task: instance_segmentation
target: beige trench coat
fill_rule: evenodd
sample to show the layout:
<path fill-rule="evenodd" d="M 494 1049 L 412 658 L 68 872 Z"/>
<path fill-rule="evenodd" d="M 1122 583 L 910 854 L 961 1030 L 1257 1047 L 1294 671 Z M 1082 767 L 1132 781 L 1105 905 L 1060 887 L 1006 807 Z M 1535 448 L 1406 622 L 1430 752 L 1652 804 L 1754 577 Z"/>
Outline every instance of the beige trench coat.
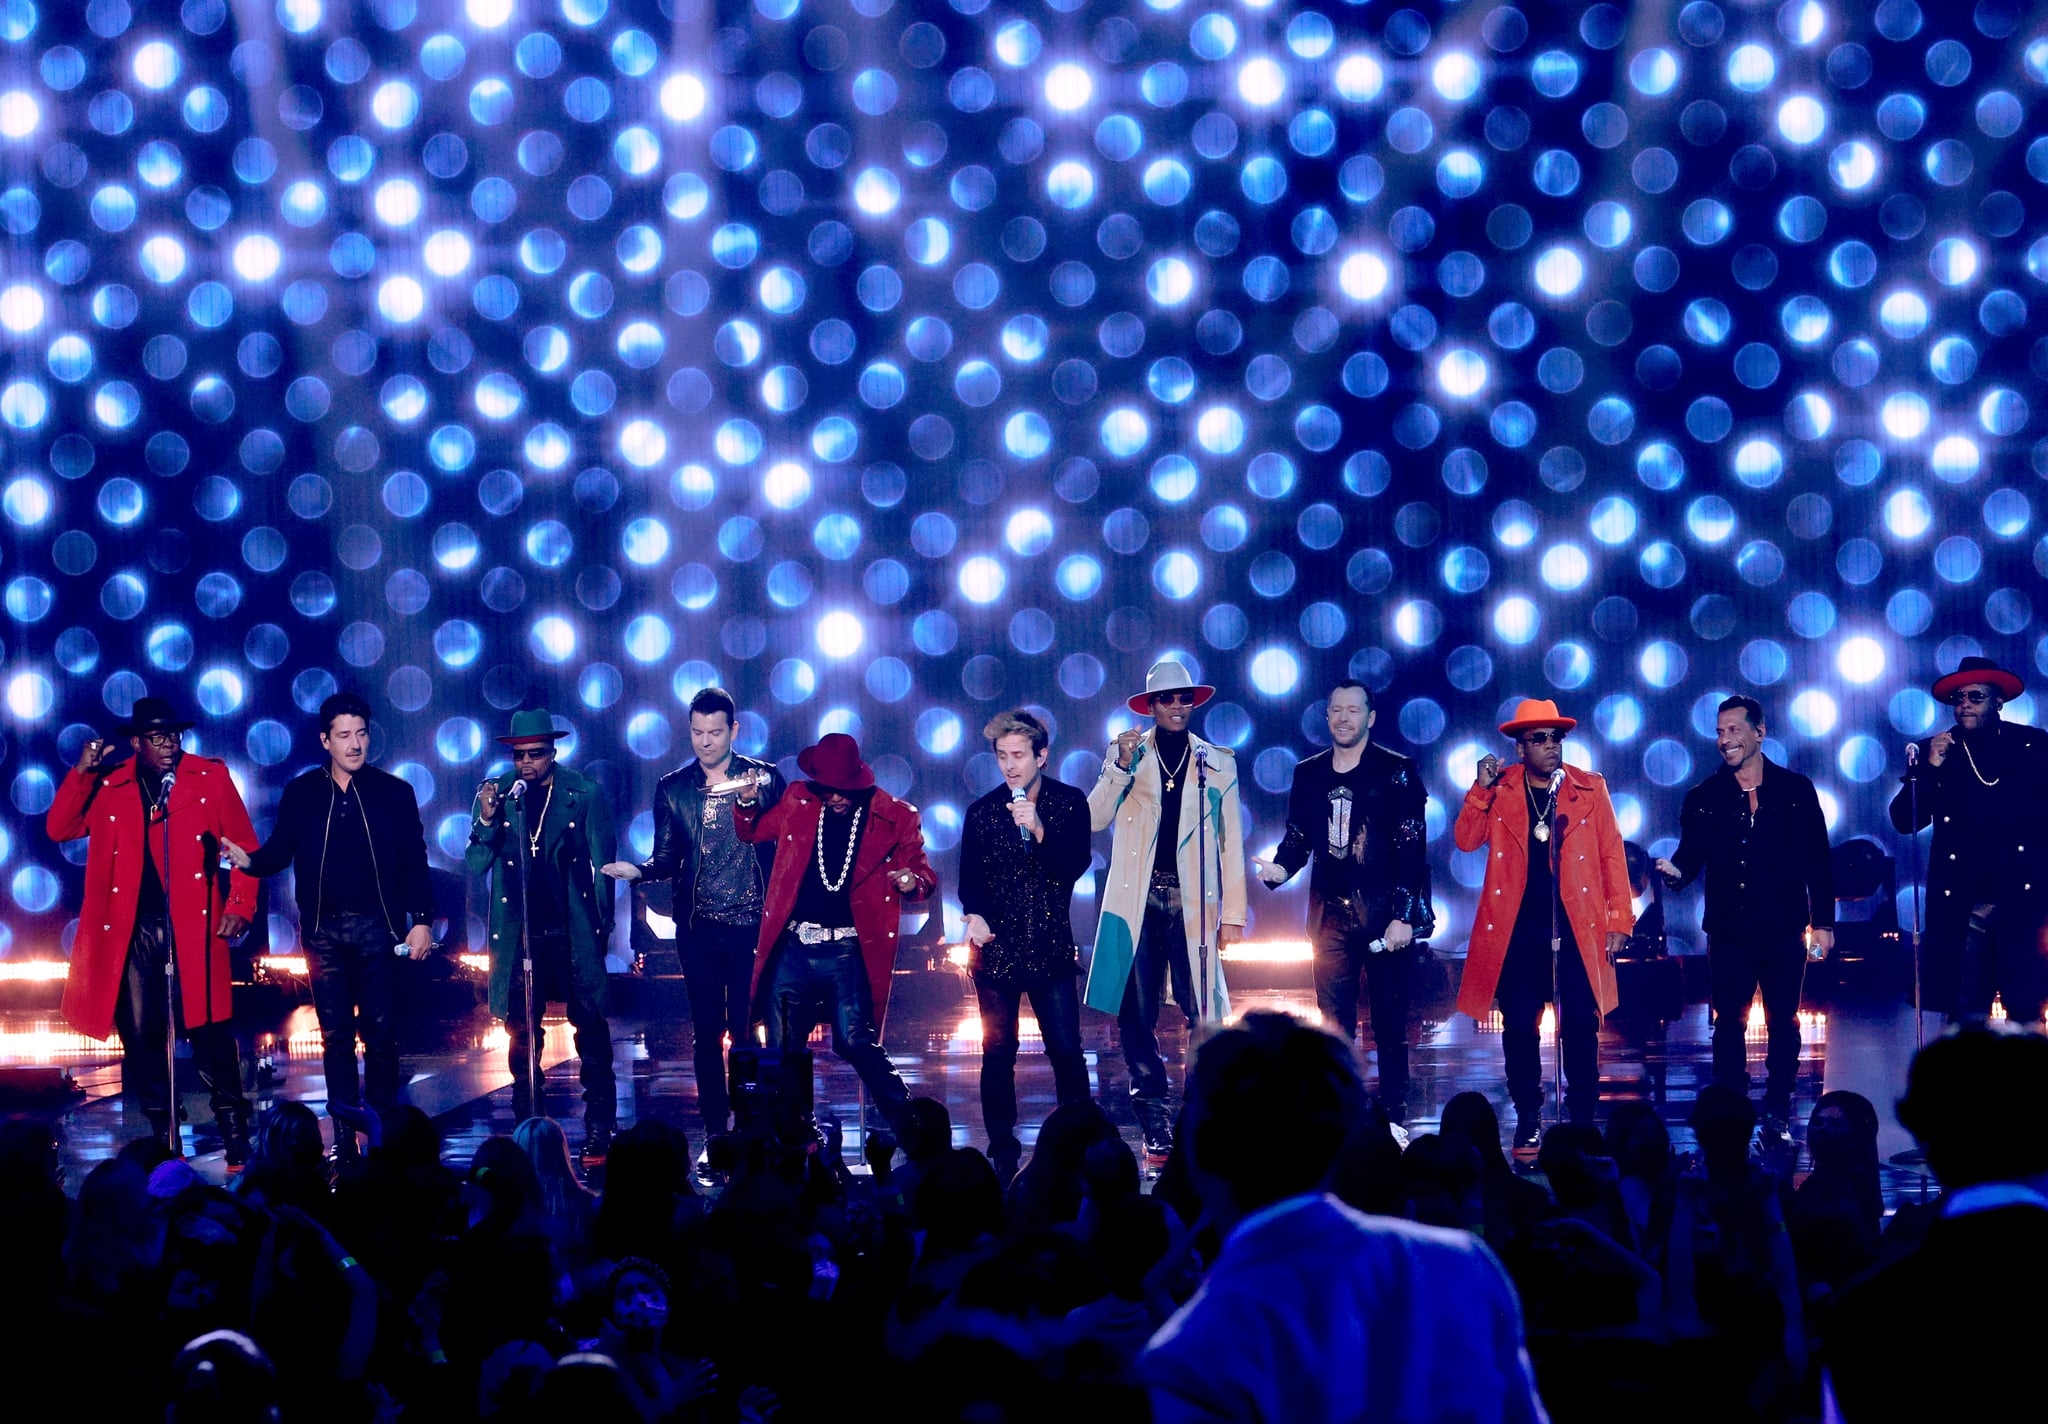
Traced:
<path fill-rule="evenodd" d="M 1182 895 L 1190 983 L 1196 986 L 1197 1003 L 1207 1003 L 1207 1021 L 1220 1021 L 1228 1015 L 1228 997 L 1216 945 L 1218 925 L 1244 926 L 1247 920 L 1245 865 L 1237 767 L 1233 751 L 1190 734 L 1189 760 L 1182 772 L 1177 863 Z M 1120 1008 L 1140 937 L 1159 831 L 1162 779 L 1153 730 L 1145 732 L 1132 772 L 1119 770 L 1112 746 L 1089 798 L 1093 830 L 1116 827 L 1108 867 L 1102 872 L 1099 890 L 1101 912 L 1084 997 L 1089 1006 L 1114 1014 Z M 1206 814 L 1207 901 L 1200 902 L 1195 892 L 1202 874 L 1196 829 Z M 1207 750 L 1207 795 L 1197 802 L 1196 751 Z M 1201 984 L 1197 950 L 1205 922 L 1208 933 L 1208 985 Z"/>

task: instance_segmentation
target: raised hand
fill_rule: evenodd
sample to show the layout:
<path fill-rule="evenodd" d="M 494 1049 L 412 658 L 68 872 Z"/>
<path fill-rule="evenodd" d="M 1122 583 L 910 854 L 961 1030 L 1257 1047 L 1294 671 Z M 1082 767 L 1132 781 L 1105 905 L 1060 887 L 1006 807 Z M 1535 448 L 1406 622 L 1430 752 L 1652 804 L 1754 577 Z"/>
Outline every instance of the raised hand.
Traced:
<path fill-rule="evenodd" d="M 1503 772 L 1502 761 L 1492 753 L 1480 758 L 1477 768 L 1476 785 L 1482 788 L 1491 788 L 1496 784 Z"/>
<path fill-rule="evenodd" d="M 496 818 L 500 800 L 499 789 L 495 781 L 486 781 L 479 789 L 477 796 L 477 814 L 479 820 L 488 823 Z"/>
<path fill-rule="evenodd" d="M 1940 767 L 1952 747 L 1954 740 L 1953 731 L 1943 731 L 1932 738 L 1927 745 L 1927 761 L 1933 767 Z"/>
<path fill-rule="evenodd" d="M 1143 733 L 1136 728 L 1119 733 L 1114 743 L 1117 749 L 1117 764 L 1120 769 L 1127 771 L 1132 768 Z"/>
<path fill-rule="evenodd" d="M 99 774 L 109 746 L 104 740 L 95 738 L 87 741 L 81 750 L 75 769 L 82 774 L 91 775 Z"/>
<path fill-rule="evenodd" d="M 1035 836 L 1042 836 L 1042 826 L 1035 803 L 1028 798 L 1024 800 L 1013 800 L 1008 807 L 1014 823 L 1017 827 Z"/>

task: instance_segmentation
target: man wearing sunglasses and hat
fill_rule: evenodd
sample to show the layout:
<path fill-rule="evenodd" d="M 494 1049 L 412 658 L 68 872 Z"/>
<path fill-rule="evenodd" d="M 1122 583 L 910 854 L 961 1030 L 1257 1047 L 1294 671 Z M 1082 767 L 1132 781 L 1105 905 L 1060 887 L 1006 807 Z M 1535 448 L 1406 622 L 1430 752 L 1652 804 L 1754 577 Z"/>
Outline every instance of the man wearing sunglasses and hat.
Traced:
<path fill-rule="evenodd" d="M 918 810 L 879 787 L 853 736 L 832 732 L 796 757 L 806 781 L 792 785 L 772 807 L 759 806 L 763 773 L 752 773 L 733 810 L 734 833 L 745 843 L 773 842 L 777 847 L 756 955 L 752 997 L 755 1020 L 765 1023 L 769 1047 L 801 1048 L 819 1022 L 831 1023 L 834 1052 L 857 1072 L 881 1115 L 894 1127 L 902 1121 L 909 1091 L 880 1044 L 905 904 L 926 901 L 937 889 L 937 877 L 926 857 Z"/>
<path fill-rule="evenodd" d="M 1215 687 L 1196 683 L 1181 660 L 1169 658 L 1152 665 L 1143 692 L 1127 699 L 1131 711 L 1151 718 L 1151 728 L 1126 730 L 1113 742 L 1089 799 L 1093 830 L 1115 827 L 1110 863 L 1102 878 L 1101 912 L 1084 995 L 1087 1005 L 1115 1015 L 1148 1160 L 1162 1164 L 1174 1146 L 1168 1076 L 1157 1046 L 1155 1024 L 1167 983 L 1192 1030 L 1200 1016 L 1217 1023 L 1229 1013 L 1219 954 L 1242 937 L 1247 912 L 1242 826 L 1235 759 L 1230 749 L 1207 742 L 1189 731 L 1190 714 L 1214 695 Z M 1211 943 L 1206 963 L 1197 963 L 1197 945 Z"/>
<path fill-rule="evenodd" d="M 2002 707 L 2024 691 L 2021 678 L 1983 656 L 1969 656 L 1932 686 L 1933 696 L 1954 707 L 1954 725 L 1914 744 L 1902 786 L 1890 805 L 1891 822 L 1902 835 L 1934 825 L 1927 883 L 1928 907 L 1922 975 L 1922 1004 L 1958 1020 L 1985 1020 L 1997 995 L 2013 1022 L 2033 1027 L 2040 1019 L 2047 982 L 2039 935 L 2048 903 L 2048 840 L 2033 823 L 2048 795 L 2048 732 L 2001 718 Z"/>
<path fill-rule="evenodd" d="M 528 1082 L 529 1063 L 538 1061 L 546 1036 L 537 1019 L 549 1002 L 563 1002 L 575 1037 L 585 1112 L 585 1139 L 579 1156 L 587 1164 L 604 1161 L 616 1124 L 616 1085 L 608 1020 L 606 950 L 614 919 L 613 882 L 597 870 L 615 857 L 615 824 L 608 799 L 596 780 L 557 764 L 555 742 L 571 734 L 557 729 L 546 709 L 514 713 L 508 734 L 496 738 L 511 751 L 512 771 L 480 786 L 465 864 L 472 875 L 490 874 L 490 1012 L 507 1025 L 516 1119 L 523 1120 L 544 1106 L 540 1084 Z M 517 982 L 522 921 L 533 963 L 534 1034 L 530 1052 L 524 1000 L 527 986 Z M 523 903 L 519 859 L 527 861 Z M 517 811 L 503 810 L 516 791 Z"/>
<path fill-rule="evenodd" d="M 1577 724 L 1548 700 L 1523 700 L 1500 731 L 1515 741 L 1521 761 L 1510 767 L 1491 754 L 1484 756 L 1453 828 L 1459 851 L 1487 850 L 1486 872 L 1472 928 L 1457 1008 L 1476 1019 L 1484 1017 L 1497 997 L 1503 1016 L 1503 1046 L 1509 1091 L 1518 1117 L 1513 1142 L 1517 1157 L 1532 1161 L 1540 1141 L 1542 1112 L 1541 1017 L 1555 980 L 1568 1116 L 1573 1123 L 1592 1126 L 1598 1102 L 1598 1035 L 1601 1018 L 1619 1004 L 1613 957 L 1625 944 L 1635 919 L 1623 845 L 1603 778 L 1564 763 L 1564 738 Z M 1562 944 L 1553 954 L 1553 925 Z"/>
<path fill-rule="evenodd" d="M 135 757 L 119 766 L 106 765 L 107 742 L 91 739 L 58 789 L 46 818 L 47 833 L 57 842 L 88 838 L 85 891 L 60 1012 L 74 1030 L 99 1040 L 118 1030 L 123 1046 L 122 1089 L 147 1117 L 158 1141 L 169 1140 L 176 1103 L 167 1054 L 170 1029 L 167 967 L 175 944 L 178 1025 L 188 1038 L 232 1167 L 247 1162 L 250 1118 L 233 1031 L 229 942 L 246 933 L 256 906 L 257 881 L 236 871 L 223 900 L 215 871 L 225 840 L 255 841 L 251 820 L 224 762 L 182 752 L 182 734 L 192 727 L 165 698 L 142 697 L 114 733 L 126 737 Z"/>

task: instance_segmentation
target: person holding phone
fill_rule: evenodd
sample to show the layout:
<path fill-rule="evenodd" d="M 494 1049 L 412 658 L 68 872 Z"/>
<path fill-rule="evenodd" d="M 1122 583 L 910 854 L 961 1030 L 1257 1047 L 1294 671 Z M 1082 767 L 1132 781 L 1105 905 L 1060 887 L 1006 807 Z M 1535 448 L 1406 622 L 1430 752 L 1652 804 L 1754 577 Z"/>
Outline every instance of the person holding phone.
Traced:
<path fill-rule="evenodd" d="M 2003 719 L 2002 708 L 2024 691 L 2023 679 L 1986 657 L 1970 656 L 1932 685 L 1933 696 L 1955 709 L 1953 725 L 1912 745 L 1902 783 L 1889 808 L 1893 825 L 1904 836 L 1933 825 L 1926 892 L 1928 899 L 1922 970 L 1922 1004 L 1958 1022 L 1986 1020 L 1997 996 L 2011 1021 L 2038 1024 L 2048 987 L 2039 938 L 2048 903 L 2048 833 L 2032 825 L 2048 796 L 2048 731 Z"/>
<path fill-rule="evenodd" d="M 1415 761 L 1370 739 L 1377 713 L 1365 684 L 1347 677 L 1331 688 L 1324 711 L 1332 746 L 1297 763 L 1289 795 L 1285 835 L 1270 862 L 1253 861 L 1254 871 L 1275 889 L 1312 861 L 1306 926 L 1312 948 L 1318 1009 L 1347 1043 L 1357 1037 L 1360 979 L 1364 978 L 1370 1001 L 1381 1104 L 1394 1122 L 1405 1121 L 1409 1079 L 1409 980 L 1418 945 L 1434 928 L 1426 828 L 1427 792 Z"/>
<path fill-rule="evenodd" d="M 224 762 L 183 751 L 183 734 L 193 726 L 165 698 L 141 697 L 114 733 L 125 738 L 134 757 L 117 765 L 108 763 L 109 742 L 92 738 L 58 788 L 44 823 L 53 841 L 88 840 L 84 895 L 60 1012 L 73 1029 L 96 1040 L 118 1031 L 123 1048 L 122 1092 L 147 1117 L 156 1140 L 168 1141 L 177 1104 L 167 1053 L 173 1008 L 167 971 L 175 946 L 176 1024 L 192 1043 L 194 1062 L 208 1091 L 229 1166 L 240 1167 L 248 1160 L 250 1117 L 232 1025 L 232 983 L 228 943 L 246 933 L 256 908 L 257 883 L 237 870 L 221 897 L 216 867 L 228 837 L 255 841 L 247 810 Z"/>
<path fill-rule="evenodd" d="M 1809 950 L 1823 958 L 1833 945 L 1834 897 L 1830 843 L 1824 815 L 1811 780 L 1771 761 L 1762 748 L 1766 734 L 1764 708 L 1756 699 L 1734 694 L 1718 704 L 1716 736 L 1722 766 L 1688 792 L 1681 807 L 1681 839 L 1672 856 L 1654 864 L 1672 890 L 1682 889 L 1704 874 L 1706 902 L 1702 926 L 1708 938 L 1714 1019 L 1712 1056 L 1714 1080 L 1747 1095 L 1746 1040 L 1749 1005 L 1761 988 L 1768 1038 L 1762 1130 L 1770 1141 L 1787 1144 L 1800 1047 L 1797 1013 Z"/>
<path fill-rule="evenodd" d="M 1460 851 L 1487 850 L 1486 868 L 1456 1008 L 1480 1019 L 1498 997 L 1503 1019 L 1502 1040 L 1509 1091 L 1518 1115 L 1512 1147 L 1518 1160 L 1533 1161 L 1540 1143 L 1543 1099 L 1539 1033 L 1543 1007 L 1555 992 L 1568 1115 L 1574 1124 L 1593 1125 L 1598 1099 L 1598 1035 L 1601 1018 L 1619 1005 L 1613 958 L 1626 943 L 1634 921 L 1623 843 L 1603 778 L 1564 763 L 1564 738 L 1577 724 L 1551 701 L 1524 699 L 1500 731 L 1514 740 L 1520 761 L 1508 767 L 1492 754 L 1482 757 L 1454 827 L 1454 842 Z M 1553 927 L 1562 943 L 1553 955 Z"/>

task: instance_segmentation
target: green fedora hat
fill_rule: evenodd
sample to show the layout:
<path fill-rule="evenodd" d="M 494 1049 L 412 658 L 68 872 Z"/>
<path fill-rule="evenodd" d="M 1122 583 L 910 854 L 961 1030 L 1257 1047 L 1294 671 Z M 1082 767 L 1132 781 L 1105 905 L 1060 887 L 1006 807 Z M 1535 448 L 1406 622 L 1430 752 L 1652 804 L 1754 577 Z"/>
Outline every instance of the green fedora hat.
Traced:
<path fill-rule="evenodd" d="M 512 716 L 509 734 L 499 735 L 496 740 L 509 747 L 545 741 L 557 741 L 572 734 L 555 728 L 549 710 L 542 708 L 517 712 Z"/>

